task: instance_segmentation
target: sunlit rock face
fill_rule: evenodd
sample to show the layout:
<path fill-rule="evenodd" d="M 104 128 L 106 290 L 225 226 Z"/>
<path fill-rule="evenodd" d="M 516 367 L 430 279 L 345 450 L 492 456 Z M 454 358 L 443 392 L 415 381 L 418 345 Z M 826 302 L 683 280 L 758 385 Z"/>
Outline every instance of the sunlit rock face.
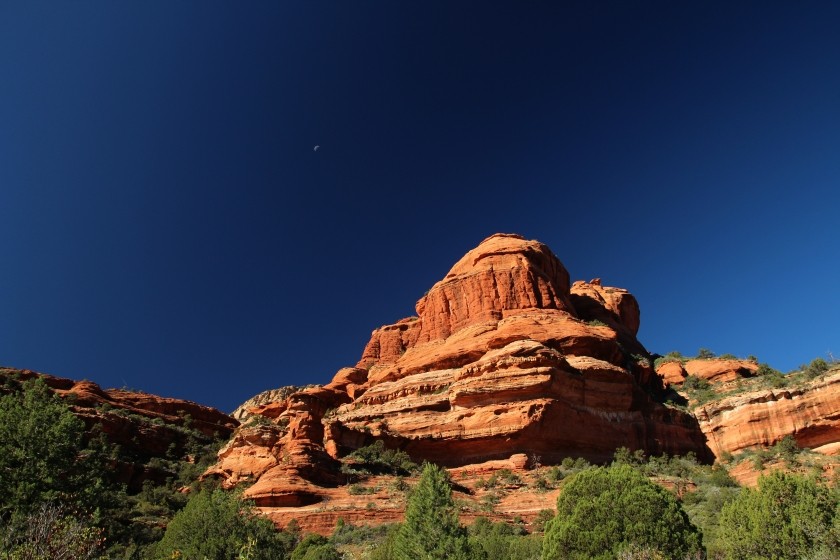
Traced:
<path fill-rule="evenodd" d="M 599 462 L 609 460 L 618 446 L 655 453 L 684 454 L 690 451 L 707 460 L 712 459 L 696 420 L 685 412 L 657 403 L 664 386 L 652 368 L 649 353 L 636 338 L 640 317 L 637 301 L 626 290 L 602 286 L 600 280 L 570 284 L 568 271 L 546 245 L 514 235 L 496 233 L 467 253 L 416 305 L 417 315 L 374 330 L 357 366 L 340 370 L 328 385 L 294 393 L 274 402 L 257 402 L 247 412 L 269 418 L 274 428 L 245 425 L 221 452 L 219 463 L 207 474 L 218 477 L 228 486 L 244 481 L 252 483 L 245 495 L 262 507 L 279 507 L 310 504 L 329 494 L 328 489 L 342 482 L 337 459 L 378 439 L 411 455 L 417 461 L 428 460 L 454 467 L 519 456 L 536 457 L 544 464 L 578 456 Z"/>
<path fill-rule="evenodd" d="M 831 455 L 840 455 L 840 370 L 832 374 L 795 388 L 766 389 L 739 394 L 713 401 L 698 408 L 695 412 L 712 452 L 719 457 L 726 453 L 734 454 L 750 448 L 774 445 L 787 436 L 792 436 L 800 447 Z"/>

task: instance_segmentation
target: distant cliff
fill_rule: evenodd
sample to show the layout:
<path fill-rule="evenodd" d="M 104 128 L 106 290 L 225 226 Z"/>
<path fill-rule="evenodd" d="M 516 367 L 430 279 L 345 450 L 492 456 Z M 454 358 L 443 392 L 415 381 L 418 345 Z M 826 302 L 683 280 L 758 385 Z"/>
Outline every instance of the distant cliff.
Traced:
<path fill-rule="evenodd" d="M 228 438 L 239 424 L 235 419 L 215 409 L 184 400 L 161 397 L 142 392 L 120 389 L 103 389 L 97 384 L 87 381 L 76 381 L 26 370 L 0 367 L 0 391 L 10 392 L 18 383 L 31 379 L 39 378 L 67 403 L 71 411 L 85 422 L 89 432 L 100 431 L 112 445 L 119 446 L 120 452 L 115 458 L 114 468 L 120 481 L 137 491 L 145 480 L 161 482 L 172 474 L 149 464 L 151 459 L 181 457 L 189 453 L 190 445 Z"/>

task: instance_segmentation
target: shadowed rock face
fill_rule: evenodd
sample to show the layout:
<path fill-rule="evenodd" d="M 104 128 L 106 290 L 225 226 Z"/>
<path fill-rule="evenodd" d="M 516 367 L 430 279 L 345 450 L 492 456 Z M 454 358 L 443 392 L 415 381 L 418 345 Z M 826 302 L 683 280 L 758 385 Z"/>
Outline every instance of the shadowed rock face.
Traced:
<path fill-rule="evenodd" d="M 292 394 L 279 402 L 261 404 L 248 410 L 273 419 L 275 433 L 263 441 L 259 426 L 245 425 L 221 453 L 219 463 L 207 473 L 230 485 L 244 481 L 255 482 L 244 494 L 265 508 L 310 503 L 340 481 L 337 459 L 377 439 L 409 453 L 416 461 L 429 460 L 453 467 L 509 458 L 512 454 L 539 457 L 544 464 L 578 456 L 599 462 L 609 460 L 618 446 L 645 450 L 653 454 L 684 454 L 690 451 L 707 461 L 712 457 L 695 419 L 687 413 L 660 405 L 654 398 L 663 394 L 663 384 L 651 366 L 649 353 L 635 337 L 639 324 L 638 303 L 626 290 L 601 286 L 600 280 L 570 284 L 568 272 L 546 245 L 514 235 L 499 234 L 489 237 L 462 258 L 416 305 L 417 315 L 374 330 L 356 367 L 341 369 L 330 384 Z"/>
<path fill-rule="evenodd" d="M 0 368 L 0 375 L 19 381 L 39 378 L 58 395 L 65 399 L 71 411 L 84 422 L 89 430 L 97 426 L 111 444 L 119 445 L 140 461 L 155 457 L 162 458 L 173 452 L 184 453 L 187 437 L 182 428 L 188 427 L 211 439 L 226 438 L 230 436 L 239 423 L 231 417 L 213 408 L 180 399 L 161 397 L 146 393 L 121 389 L 103 389 L 98 385 L 89 381 L 76 381 L 26 370 Z M 118 461 L 113 466 L 117 473 L 117 479 L 136 491 L 146 479 L 162 483 L 170 473 Z"/>

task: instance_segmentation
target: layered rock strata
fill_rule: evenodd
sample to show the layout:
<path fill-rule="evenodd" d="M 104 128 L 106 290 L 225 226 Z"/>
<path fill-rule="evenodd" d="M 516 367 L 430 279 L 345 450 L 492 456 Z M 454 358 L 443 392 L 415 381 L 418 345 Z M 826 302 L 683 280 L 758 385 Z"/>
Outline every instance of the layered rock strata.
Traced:
<path fill-rule="evenodd" d="M 171 473 L 142 466 L 144 462 L 153 457 L 166 457 L 173 454 L 184 455 L 189 437 L 187 431 L 200 434 L 207 440 L 227 439 L 239 424 L 236 420 L 218 410 L 189 401 L 163 397 L 141 392 L 122 389 L 104 389 L 91 381 L 77 381 L 27 370 L 0 367 L 0 376 L 8 380 L 0 386 L 12 386 L 19 382 L 37 378 L 43 380 L 48 387 L 67 402 L 71 411 L 84 421 L 89 431 L 96 426 L 110 443 L 121 447 L 125 455 L 135 457 L 138 462 L 117 461 L 113 466 L 120 482 L 126 483 L 131 489 L 138 489 L 146 479 L 161 482 Z"/>
<path fill-rule="evenodd" d="M 835 455 L 840 451 L 840 377 L 840 370 L 834 370 L 831 374 L 796 387 L 758 390 L 721 398 L 699 407 L 695 410 L 695 414 L 714 454 L 719 457 L 725 453 L 733 454 L 752 448 L 774 445 L 786 436 L 792 436 L 800 448 L 809 448 L 818 452 Z"/>
<path fill-rule="evenodd" d="M 748 360 L 717 358 L 712 359 L 696 359 L 667 361 L 661 364 L 656 368 L 656 372 L 667 385 L 680 386 L 690 375 L 714 383 L 728 383 L 755 376 L 759 366 L 756 362 Z"/>
<path fill-rule="evenodd" d="M 220 454 L 220 462 L 207 473 L 229 486 L 245 481 L 252 483 L 245 495 L 264 508 L 311 504 L 329 498 L 329 487 L 342 483 L 338 460 L 354 450 L 381 438 L 388 447 L 403 449 L 417 461 L 428 460 L 453 467 L 523 455 L 539 457 L 545 464 L 579 456 L 597 462 L 607 461 L 619 445 L 652 453 L 684 454 L 690 451 L 709 461 L 712 457 L 694 417 L 658 402 L 665 389 L 652 367 L 649 353 L 636 338 L 639 325 L 639 304 L 626 290 L 601 286 L 600 280 L 570 283 L 567 271 L 546 245 L 514 235 L 496 234 L 469 252 L 416 305 L 417 315 L 374 330 L 356 367 L 341 369 L 329 385 L 297 392 L 275 402 L 249 407 L 249 412 L 264 419 L 244 425 Z"/>

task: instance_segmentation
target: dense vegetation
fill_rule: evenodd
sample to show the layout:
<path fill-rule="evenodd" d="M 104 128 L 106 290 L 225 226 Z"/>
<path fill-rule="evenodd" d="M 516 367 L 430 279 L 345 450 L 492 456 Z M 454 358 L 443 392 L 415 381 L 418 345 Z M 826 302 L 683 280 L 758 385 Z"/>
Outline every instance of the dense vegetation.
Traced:
<path fill-rule="evenodd" d="M 740 489 L 722 465 L 702 466 L 692 457 L 649 457 L 623 448 L 616 451 L 612 465 L 596 467 L 579 458 L 519 474 L 504 469 L 474 483 L 480 499 L 454 498 L 448 471 L 427 463 L 420 470 L 406 454 L 378 443 L 352 453 L 344 462 L 353 484 L 370 476 L 393 480 L 393 491 L 406 497 L 405 522 L 379 527 L 354 526 L 340 520 L 331 536 L 302 535 L 294 524 L 279 532 L 236 494 L 196 483 L 197 476 L 212 457 L 220 442 L 191 432 L 183 449 L 173 449 L 165 458 L 144 459 L 131 450 L 117 449 L 89 430 L 41 381 L 6 381 L 0 401 L 0 560 L 92 559 L 111 558 L 156 560 L 225 559 L 250 560 L 406 560 L 410 559 L 519 560 L 594 558 L 622 560 L 708 558 L 726 560 L 763 558 L 829 560 L 840 550 L 840 498 L 837 487 L 822 480 L 818 462 L 790 438 L 771 448 L 725 461 L 749 460 L 757 467 L 779 461 L 802 474 L 768 474 L 755 489 Z M 462 526 L 459 511 L 491 515 L 501 499 L 523 489 L 538 493 L 560 488 L 560 495 L 529 524 L 493 522 L 483 516 L 468 527 Z M 114 480 L 114 464 L 143 460 L 142 467 L 170 473 L 164 482 L 150 483 L 132 491 Z M 178 490 L 191 485 L 188 495 Z"/>
<path fill-rule="evenodd" d="M 149 549 L 148 556 L 155 559 L 168 560 L 173 558 L 217 560 L 246 557 L 250 560 L 269 560 L 288 557 L 295 548 L 297 541 L 296 535 L 281 531 L 275 531 L 273 524 L 265 518 L 256 516 L 237 494 L 220 490 L 203 489 L 194 493 L 184 508 L 176 514 L 169 524 L 161 541 Z"/>
<path fill-rule="evenodd" d="M 90 554 L 106 554 L 113 558 L 141 558 L 148 547 L 163 538 L 165 524 L 187 503 L 187 496 L 179 490 L 192 484 L 213 458 L 221 442 L 185 426 L 171 426 L 181 437 L 182 445 L 173 445 L 164 457 L 150 457 L 134 448 L 110 445 L 96 429 L 88 430 L 83 422 L 71 412 L 67 402 L 57 396 L 39 378 L 22 382 L 11 376 L 3 374 L 0 398 L 0 526 L 0 558 L 44 558 L 61 557 L 56 550 L 75 549 L 68 557 L 85 557 L 80 548 L 85 542 Z M 117 480 L 120 469 L 136 469 L 155 473 L 160 483 L 147 482 L 140 488 L 131 489 Z M 156 420 L 109 407 L 98 412 L 104 415 L 119 414 L 138 429 Z M 32 550 L 48 550 L 45 556 Z M 33 526 L 43 527 L 41 531 L 32 530 Z"/>
<path fill-rule="evenodd" d="M 542 557 L 546 560 L 568 559 L 573 560 L 608 560 L 633 546 L 660 553 L 669 558 L 681 558 L 700 551 L 700 538 L 698 529 L 693 525 L 673 494 L 652 482 L 629 464 L 617 464 L 609 467 L 588 469 L 574 476 L 564 487 L 558 499 L 556 517 L 546 526 Z"/>

